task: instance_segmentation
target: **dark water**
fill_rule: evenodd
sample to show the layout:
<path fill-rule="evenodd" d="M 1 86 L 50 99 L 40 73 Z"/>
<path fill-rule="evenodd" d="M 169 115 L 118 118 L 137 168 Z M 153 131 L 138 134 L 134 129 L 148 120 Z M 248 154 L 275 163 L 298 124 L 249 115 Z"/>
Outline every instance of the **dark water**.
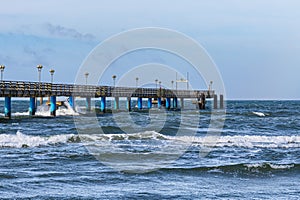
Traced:
<path fill-rule="evenodd" d="M 57 118 L 45 117 L 48 111 L 40 112 L 41 117 L 29 118 L 25 113 L 28 106 L 26 101 L 13 101 L 14 115 L 12 120 L 0 119 L 0 198 L 75 199 L 235 199 L 299 199 L 300 189 L 300 101 L 227 101 L 227 115 L 221 118 L 226 120 L 221 135 L 215 138 L 214 142 L 206 142 L 205 137 L 213 118 L 210 110 L 200 112 L 194 109 L 194 104 L 186 105 L 186 109 L 181 111 L 161 111 L 157 110 L 128 113 L 124 112 L 101 114 L 97 114 L 97 123 L 99 127 L 93 125 L 93 114 L 72 116 L 69 111 L 59 111 Z M 3 111 L 3 101 L 0 107 Z M 101 129 L 104 133 L 96 132 Z"/>

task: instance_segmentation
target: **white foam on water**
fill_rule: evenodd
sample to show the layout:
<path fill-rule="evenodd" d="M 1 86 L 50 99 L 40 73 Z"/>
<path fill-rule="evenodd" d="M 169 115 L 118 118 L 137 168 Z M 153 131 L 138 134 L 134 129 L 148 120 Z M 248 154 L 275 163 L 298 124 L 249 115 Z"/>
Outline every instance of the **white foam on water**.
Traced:
<path fill-rule="evenodd" d="M 154 131 L 147 131 L 145 132 L 136 133 L 130 134 L 106 134 L 84 135 L 80 135 L 81 138 L 88 141 L 106 141 L 129 140 L 149 140 L 172 141 L 178 145 L 183 144 L 190 144 L 198 146 L 219 147 L 232 147 L 255 148 L 300 148 L 300 136 L 270 136 L 248 135 L 223 136 L 213 138 L 213 139 L 205 137 L 181 136 L 170 136 L 164 135 Z"/>
<path fill-rule="evenodd" d="M 289 169 L 294 167 L 296 165 L 292 164 L 269 164 L 270 167 L 274 169 Z"/>
<path fill-rule="evenodd" d="M 60 143 L 67 143 L 69 139 L 70 139 L 76 135 L 71 134 L 67 134 L 48 136 L 40 136 L 26 135 L 21 132 L 22 131 L 17 131 L 17 133 L 13 135 L 14 134 L 0 134 L 0 147 L 23 148 L 21 147 L 35 147 L 39 146 L 52 145 Z"/>
<path fill-rule="evenodd" d="M 83 143 L 99 143 L 105 142 L 130 141 L 151 140 L 155 140 L 160 142 L 160 144 L 168 143 L 169 144 L 179 145 L 192 144 L 193 146 L 197 146 L 204 147 L 202 146 L 213 147 L 231 147 L 254 148 L 300 148 L 300 136 L 267 136 L 251 135 L 223 136 L 214 138 L 214 140 L 207 139 L 206 137 L 180 136 L 167 136 L 154 131 L 147 131 L 143 132 L 128 134 L 85 134 L 76 135 L 76 137 L 80 137 Z M 75 135 L 67 134 L 48 136 L 38 136 L 26 135 L 18 131 L 15 135 L 7 134 L 0 134 L 0 147 L 18 147 L 27 146 L 32 147 L 36 146 L 53 144 L 60 143 L 65 143 Z"/>
<path fill-rule="evenodd" d="M 153 131 L 146 131 L 144 132 L 135 133 L 127 134 L 80 134 L 80 138 L 87 141 L 107 141 L 126 140 L 152 140 L 150 139 L 157 140 L 171 140 L 172 138 L 173 137 L 166 136 L 157 132 Z"/>
<path fill-rule="evenodd" d="M 56 111 L 56 116 L 64 116 L 79 115 L 70 105 L 68 101 L 64 101 L 64 105 L 67 107 L 59 107 Z M 37 107 L 37 112 L 36 110 L 35 116 L 39 116 L 50 117 L 50 111 L 49 106 L 45 105 L 42 105 Z M 20 112 L 12 113 L 12 116 L 29 116 L 29 111 L 25 112 Z M 2 114 L 3 116 L 5 115 L 3 114 Z"/>
<path fill-rule="evenodd" d="M 253 114 L 258 116 L 261 117 L 265 117 L 267 115 L 265 113 L 259 112 L 252 112 Z"/>
<path fill-rule="evenodd" d="M 296 165 L 292 164 L 280 164 L 264 163 L 258 163 L 254 164 L 244 164 L 244 166 L 250 169 L 261 168 L 265 168 L 269 167 L 273 169 L 289 169 L 294 167 Z"/>
<path fill-rule="evenodd" d="M 59 109 L 58 112 L 59 115 L 78 115 L 80 114 L 76 112 L 71 106 L 68 101 L 65 101 L 64 104 L 67 108 L 68 109 Z"/>
<path fill-rule="evenodd" d="M 177 139 L 189 142 L 188 141 L 192 140 L 195 144 L 208 146 L 215 147 L 236 147 L 253 148 L 257 147 L 262 148 L 299 148 L 300 146 L 300 136 L 269 136 L 249 135 L 239 135 L 235 136 L 225 136 L 217 137 L 211 142 L 206 142 L 212 140 L 208 140 L 204 137 L 180 137 Z"/>

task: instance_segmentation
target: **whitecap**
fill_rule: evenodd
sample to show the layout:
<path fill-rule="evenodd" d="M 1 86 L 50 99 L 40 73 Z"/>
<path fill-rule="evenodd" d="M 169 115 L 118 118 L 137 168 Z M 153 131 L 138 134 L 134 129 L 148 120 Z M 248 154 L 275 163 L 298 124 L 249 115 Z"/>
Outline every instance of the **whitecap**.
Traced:
<path fill-rule="evenodd" d="M 267 115 L 265 113 L 259 112 L 252 112 L 253 114 L 258 116 L 261 117 L 265 117 Z"/>
<path fill-rule="evenodd" d="M 70 138 L 74 137 L 76 135 L 71 134 L 67 134 L 48 136 L 42 136 L 28 135 L 24 134 L 20 131 L 17 131 L 16 134 L 0 134 L 0 147 L 20 148 L 25 147 L 34 147 L 41 146 L 52 145 L 60 143 L 66 143 L 68 142 Z"/>

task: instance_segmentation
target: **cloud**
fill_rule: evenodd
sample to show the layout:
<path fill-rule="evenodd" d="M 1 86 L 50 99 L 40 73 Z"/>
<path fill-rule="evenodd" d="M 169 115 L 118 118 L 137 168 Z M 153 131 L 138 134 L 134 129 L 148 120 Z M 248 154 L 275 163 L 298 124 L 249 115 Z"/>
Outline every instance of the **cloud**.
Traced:
<path fill-rule="evenodd" d="M 13 31 L 9 31 L 9 33 L 16 34 L 25 35 L 29 35 L 37 37 L 41 37 L 56 38 L 68 39 L 79 40 L 85 42 L 93 42 L 97 40 L 97 39 L 93 34 L 89 33 L 82 33 L 73 28 L 65 27 L 61 25 L 55 25 L 51 23 L 47 22 L 48 23 L 38 24 L 23 24 L 21 25 Z"/>
<path fill-rule="evenodd" d="M 95 36 L 91 34 L 87 33 L 88 34 L 83 34 L 72 28 L 69 28 L 58 25 L 54 25 L 50 23 L 47 23 L 43 25 L 43 26 L 47 32 L 47 33 L 51 35 L 51 36 L 68 38 L 84 40 L 94 40 L 95 38 Z"/>

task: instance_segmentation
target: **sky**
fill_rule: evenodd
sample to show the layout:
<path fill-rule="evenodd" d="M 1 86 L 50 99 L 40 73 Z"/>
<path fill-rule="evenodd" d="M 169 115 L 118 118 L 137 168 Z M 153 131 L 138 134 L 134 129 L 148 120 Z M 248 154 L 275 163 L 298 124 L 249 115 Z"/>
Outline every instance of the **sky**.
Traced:
<path fill-rule="evenodd" d="M 38 77 L 36 65 L 43 64 L 42 81 L 50 81 L 49 69 L 55 69 L 54 81 L 60 83 L 74 83 L 80 67 L 92 50 L 108 38 L 121 32 L 136 28 L 151 27 L 166 28 L 180 32 L 198 42 L 206 51 L 217 67 L 223 80 L 227 98 L 232 99 L 300 99 L 300 11 L 300 0 L 253 0 L 249 1 L 241 0 L 189 0 L 185 1 L 173 0 L 162 1 L 158 0 L 145 1 L 135 0 L 115 0 L 105 1 L 89 0 L 85 1 L 77 0 L 26 0 L 0 0 L 0 63 L 6 66 L 4 73 L 4 80 L 11 80 L 37 81 Z M 133 52 L 115 61 L 107 72 L 107 77 L 102 80 L 101 84 L 112 84 L 111 73 L 116 74 L 118 79 L 128 71 L 133 71 L 136 66 L 151 63 L 155 63 L 176 68 L 184 79 L 185 71 L 189 71 L 190 81 L 194 88 L 206 88 L 209 84 L 190 71 L 188 65 L 185 61 L 165 52 L 147 50 L 142 52 Z M 171 80 L 174 80 L 175 72 L 170 75 L 157 74 L 167 87 L 171 87 Z M 132 87 L 136 84 L 134 76 L 131 82 L 125 83 Z M 144 77 L 140 75 L 140 82 Z M 122 69 L 122 65 L 127 67 Z"/>

